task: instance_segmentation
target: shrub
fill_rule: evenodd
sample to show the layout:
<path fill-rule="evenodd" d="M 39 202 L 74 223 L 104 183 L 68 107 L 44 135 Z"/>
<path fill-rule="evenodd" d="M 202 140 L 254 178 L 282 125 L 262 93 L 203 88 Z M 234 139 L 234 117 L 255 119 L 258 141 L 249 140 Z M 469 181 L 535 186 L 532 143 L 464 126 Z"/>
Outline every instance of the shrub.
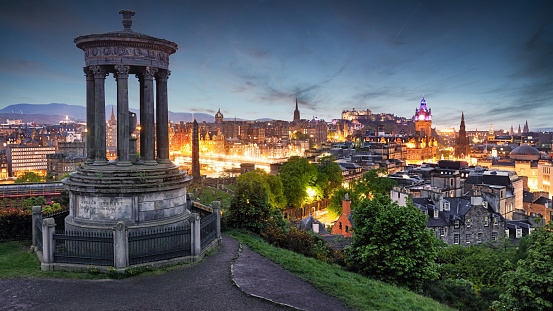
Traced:
<path fill-rule="evenodd" d="M 283 228 L 274 226 L 268 228 L 260 234 L 263 239 L 275 246 L 293 251 L 300 254 L 318 259 L 326 262 L 344 265 L 344 256 L 341 251 L 337 251 L 326 245 L 320 236 L 313 233 L 300 230 L 296 228 L 292 228 L 288 230 L 284 230 Z"/>
<path fill-rule="evenodd" d="M 473 285 L 470 281 L 463 279 L 451 280 L 453 279 L 447 279 L 445 280 L 438 280 L 425 283 L 423 290 L 425 295 L 441 303 L 446 304 L 459 310 L 465 310 L 469 311 L 476 310 L 488 310 L 489 306 L 489 302 L 479 296 L 475 290 Z"/>
<path fill-rule="evenodd" d="M 32 239 L 32 211 L 28 210 L 10 209 L 0 210 L 0 240 L 28 240 Z"/>

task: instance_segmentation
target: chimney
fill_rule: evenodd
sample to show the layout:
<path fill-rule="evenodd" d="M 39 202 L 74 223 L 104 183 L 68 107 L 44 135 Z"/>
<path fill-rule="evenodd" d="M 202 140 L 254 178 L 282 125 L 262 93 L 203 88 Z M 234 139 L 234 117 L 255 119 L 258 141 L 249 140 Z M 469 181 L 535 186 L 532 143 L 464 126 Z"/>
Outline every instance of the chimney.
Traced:
<path fill-rule="evenodd" d="M 346 193 L 346 194 L 343 200 L 342 201 L 342 213 L 348 215 L 351 213 L 351 210 L 350 206 L 351 202 L 349 199 L 349 194 Z"/>

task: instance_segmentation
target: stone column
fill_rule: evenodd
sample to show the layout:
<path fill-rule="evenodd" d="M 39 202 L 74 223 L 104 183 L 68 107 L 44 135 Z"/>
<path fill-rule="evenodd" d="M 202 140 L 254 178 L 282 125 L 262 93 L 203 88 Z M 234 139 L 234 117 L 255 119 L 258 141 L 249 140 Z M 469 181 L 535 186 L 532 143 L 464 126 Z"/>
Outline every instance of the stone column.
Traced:
<path fill-rule="evenodd" d="M 128 265 L 128 232 L 124 222 L 121 221 L 116 224 L 113 238 L 114 238 L 114 269 L 125 269 Z"/>
<path fill-rule="evenodd" d="M 192 213 L 190 217 L 189 218 L 191 233 L 191 255 L 194 256 L 199 256 L 201 252 L 201 228 L 200 215 L 196 213 Z"/>
<path fill-rule="evenodd" d="M 42 217 L 42 207 L 40 206 L 33 206 L 32 209 L 32 246 L 35 247 L 37 246 L 37 232 L 36 224 L 39 217 Z"/>
<path fill-rule="evenodd" d="M 117 83 L 117 148 L 118 160 L 117 165 L 122 166 L 127 166 L 132 165 L 129 159 L 129 140 L 130 136 L 129 131 L 129 120 L 128 97 L 128 78 L 130 66 L 122 65 L 114 65 L 116 71 L 115 76 Z"/>
<path fill-rule="evenodd" d="M 138 78 L 139 84 L 139 96 L 140 100 L 139 105 L 140 114 L 139 119 L 140 126 L 139 135 L 139 147 L 137 151 L 140 153 L 140 157 L 138 159 L 139 161 L 142 156 L 143 158 L 144 139 L 143 128 L 143 124 L 145 124 L 145 115 L 141 112 L 145 111 L 144 106 L 144 80 L 142 74 L 137 74 L 136 77 Z"/>
<path fill-rule="evenodd" d="M 156 76 L 156 122 L 157 158 L 158 163 L 170 163 L 169 156 L 169 143 L 168 122 L 169 124 L 168 115 L 168 103 L 167 84 L 167 80 L 170 74 L 170 70 L 159 70 Z"/>
<path fill-rule="evenodd" d="M 105 78 L 107 73 L 104 67 L 95 65 L 90 67 L 94 74 L 95 86 L 95 96 L 94 100 L 95 112 L 95 149 L 96 147 L 94 165 L 107 165 L 106 150 L 106 132 L 105 109 Z"/>
<path fill-rule="evenodd" d="M 221 224 L 220 219 L 221 221 L 221 215 L 220 208 L 221 202 L 219 201 L 213 201 L 212 203 L 213 211 L 216 215 L 216 238 L 219 239 L 221 238 Z"/>
<path fill-rule="evenodd" d="M 87 164 L 93 164 L 95 157 L 95 96 L 95 84 L 94 75 L 92 71 L 87 67 L 82 67 L 86 77 L 86 97 L 87 131 L 87 137 L 86 141 L 87 147 L 87 158 L 85 162 Z"/>
<path fill-rule="evenodd" d="M 143 71 L 143 84 L 142 86 L 144 94 L 144 105 L 143 110 L 140 111 L 141 115 L 141 120 L 144 119 L 144 124 L 141 124 L 141 145 L 141 156 L 143 159 L 145 165 L 156 165 L 155 156 L 155 136 L 154 113 L 154 90 L 153 79 L 157 69 L 150 67 L 145 67 Z M 145 137 L 142 139 L 142 134 Z"/>
<path fill-rule="evenodd" d="M 56 224 L 53 218 L 47 218 L 43 220 L 42 228 L 43 248 L 43 261 L 41 267 L 43 271 L 51 270 L 51 265 L 54 261 L 54 252 L 55 248 L 53 236 L 55 232 L 55 228 Z"/>

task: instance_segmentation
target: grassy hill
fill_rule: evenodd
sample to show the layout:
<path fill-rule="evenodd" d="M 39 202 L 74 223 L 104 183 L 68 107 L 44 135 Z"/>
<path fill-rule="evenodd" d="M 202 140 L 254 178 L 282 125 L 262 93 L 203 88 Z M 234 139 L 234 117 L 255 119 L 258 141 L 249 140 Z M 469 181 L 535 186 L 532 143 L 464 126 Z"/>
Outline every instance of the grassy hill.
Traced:
<path fill-rule="evenodd" d="M 373 280 L 352 272 L 347 271 L 339 265 L 326 263 L 294 252 L 273 246 L 256 236 L 236 231 L 226 232 L 254 250 L 282 267 L 315 286 L 319 290 L 335 297 L 354 310 L 419 310 L 423 311 L 438 310 L 454 310 L 431 299 L 402 288 L 396 287 L 383 282 Z"/>

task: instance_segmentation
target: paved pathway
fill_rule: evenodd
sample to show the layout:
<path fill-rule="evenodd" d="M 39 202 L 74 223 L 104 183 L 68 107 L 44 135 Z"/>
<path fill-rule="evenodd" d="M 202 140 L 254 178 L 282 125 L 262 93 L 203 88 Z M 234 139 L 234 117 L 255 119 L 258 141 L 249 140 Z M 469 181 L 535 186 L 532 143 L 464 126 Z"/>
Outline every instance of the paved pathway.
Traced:
<path fill-rule="evenodd" d="M 239 244 L 235 239 L 225 236 L 219 250 L 199 264 L 163 274 L 118 280 L 13 279 L 0 279 L 0 310 L 249 310 L 284 310 L 286 307 L 247 295 L 242 291 L 248 292 L 247 286 L 243 286 L 244 277 L 237 279 L 237 284 L 241 285 L 243 291 L 232 282 L 230 266 L 238 251 Z M 247 272 L 250 267 L 255 271 L 272 271 L 267 274 L 273 285 L 265 279 L 256 278 L 252 287 L 265 288 L 266 296 L 272 293 L 271 286 L 286 285 L 290 292 L 277 294 L 287 299 L 279 300 L 272 296 L 267 298 L 292 306 L 299 301 L 337 301 L 333 298 L 317 291 L 308 284 L 298 279 L 259 255 L 247 250 L 237 259 L 234 269 L 235 275 L 246 275 L 250 273 L 253 278 L 253 272 Z M 299 309 L 316 310 L 308 305 L 296 305 Z M 311 287 L 314 291 L 307 294 L 306 287 Z M 344 308 L 332 308 L 338 310 Z M 303 295 L 314 295 L 308 297 Z"/>
<path fill-rule="evenodd" d="M 235 282 L 244 292 L 257 297 L 262 297 L 271 301 L 303 310 L 347 310 L 347 308 L 338 300 L 330 296 L 323 294 L 317 290 L 307 282 L 296 277 L 290 272 L 277 265 L 255 252 L 249 249 L 245 244 L 238 258 L 232 266 L 233 278 Z"/>

